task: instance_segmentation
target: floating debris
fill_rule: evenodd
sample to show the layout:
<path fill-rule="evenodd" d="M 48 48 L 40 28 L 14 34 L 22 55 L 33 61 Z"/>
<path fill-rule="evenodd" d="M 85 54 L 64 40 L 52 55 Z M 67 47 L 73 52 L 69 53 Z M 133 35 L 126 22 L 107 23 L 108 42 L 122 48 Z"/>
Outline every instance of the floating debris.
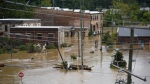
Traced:
<path fill-rule="evenodd" d="M 93 66 L 90 67 L 86 65 L 81 66 L 83 65 L 78 65 L 73 64 L 69 65 L 66 65 L 65 69 L 70 70 L 92 70 L 92 67 L 95 67 Z M 52 68 L 57 68 L 64 69 L 64 66 L 61 64 L 57 64 Z"/>

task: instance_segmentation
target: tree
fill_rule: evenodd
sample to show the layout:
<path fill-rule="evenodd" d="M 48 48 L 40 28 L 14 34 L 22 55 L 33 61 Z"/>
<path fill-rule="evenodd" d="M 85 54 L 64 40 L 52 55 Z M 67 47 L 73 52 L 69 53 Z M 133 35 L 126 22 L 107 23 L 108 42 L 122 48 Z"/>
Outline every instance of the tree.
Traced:
<path fill-rule="evenodd" d="M 137 23 L 138 21 L 143 22 L 143 20 L 141 19 L 145 18 L 140 16 L 139 18 L 139 15 L 143 15 L 140 11 L 139 13 L 140 9 L 140 8 L 137 2 L 133 0 L 130 0 L 133 2 L 131 3 L 127 2 L 129 3 L 122 1 L 124 0 L 114 0 L 113 3 L 114 8 L 119 9 L 120 13 L 121 14 L 123 19 L 128 21 L 127 22 L 131 21 L 130 22 L 131 25 L 132 23 L 135 22 Z M 144 20 L 148 21 L 145 19 L 144 19 Z M 139 19 L 140 17 L 140 21 Z"/>
<path fill-rule="evenodd" d="M 51 0 L 41 0 L 41 6 L 48 7 L 49 7 L 53 5 L 51 3 L 50 4 Z"/>
<path fill-rule="evenodd" d="M 112 56 L 114 57 L 113 64 L 118 66 L 121 67 L 126 67 L 126 63 L 127 64 L 125 60 L 123 60 L 123 56 L 122 52 L 116 51 L 116 53 Z"/>

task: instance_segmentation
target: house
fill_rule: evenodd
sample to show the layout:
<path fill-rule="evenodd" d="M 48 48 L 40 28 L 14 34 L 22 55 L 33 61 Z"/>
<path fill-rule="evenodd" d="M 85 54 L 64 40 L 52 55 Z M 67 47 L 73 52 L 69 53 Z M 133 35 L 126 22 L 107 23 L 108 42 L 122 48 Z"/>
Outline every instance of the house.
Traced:
<path fill-rule="evenodd" d="M 18 39 L 24 40 L 22 41 L 25 43 L 26 43 L 30 42 L 35 44 L 40 43 L 38 44 L 43 44 L 47 42 L 52 43 L 50 44 L 55 44 L 59 46 L 62 43 L 64 43 L 64 33 L 63 26 L 17 26 L 15 27 L 11 27 L 10 29 L 10 33 L 5 32 L 7 33 L 4 34 L 9 34 L 11 39 L 13 40 Z"/>
<path fill-rule="evenodd" d="M 8 19 L 0 19 L 0 31 L 5 32 L 10 32 L 10 27 L 21 26 L 41 26 L 41 20 L 39 19 L 18 19 L 20 18 L 16 19 L 18 18 L 13 19 L 15 18 L 12 18 Z M 6 36 L 9 37 L 9 36 L 10 35 Z"/>
<path fill-rule="evenodd" d="M 134 28 L 134 43 L 143 44 L 149 44 L 150 42 L 150 28 Z M 118 27 L 117 32 L 117 42 L 125 44 L 128 43 L 130 43 L 130 28 Z"/>

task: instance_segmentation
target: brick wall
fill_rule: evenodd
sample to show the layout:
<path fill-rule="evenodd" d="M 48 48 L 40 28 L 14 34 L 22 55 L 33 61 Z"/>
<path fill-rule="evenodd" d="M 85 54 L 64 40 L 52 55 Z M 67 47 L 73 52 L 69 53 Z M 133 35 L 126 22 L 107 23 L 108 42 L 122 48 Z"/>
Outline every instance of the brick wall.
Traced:
<path fill-rule="evenodd" d="M 40 44 L 47 42 L 48 41 L 54 44 L 58 44 L 58 28 L 43 28 L 45 29 L 41 28 L 10 28 L 11 32 L 9 33 L 13 33 L 15 34 L 11 35 L 11 39 L 15 39 L 13 40 L 17 39 L 15 33 L 23 34 L 19 36 L 21 37 L 17 38 L 23 40 L 24 43 L 32 42 L 33 43 L 42 43 Z M 48 37 L 48 33 L 52 33 L 53 35 L 53 39 L 49 40 Z M 36 34 L 41 33 L 42 34 L 42 38 L 41 39 L 37 39 L 38 35 Z M 30 33 L 30 37 L 24 36 L 27 34 L 25 33 Z M 28 39 L 29 38 L 31 39 Z"/>
<path fill-rule="evenodd" d="M 45 26 L 75 26 L 79 27 L 80 25 L 80 13 L 77 13 L 70 11 L 54 10 L 52 9 L 36 8 L 35 11 L 36 13 L 35 18 L 37 19 L 41 19 L 42 24 L 40 25 Z M 85 14 L 82 16 L 84 20 L 84 26 L 89 27 L 90 27 L 90 14 Z"/>

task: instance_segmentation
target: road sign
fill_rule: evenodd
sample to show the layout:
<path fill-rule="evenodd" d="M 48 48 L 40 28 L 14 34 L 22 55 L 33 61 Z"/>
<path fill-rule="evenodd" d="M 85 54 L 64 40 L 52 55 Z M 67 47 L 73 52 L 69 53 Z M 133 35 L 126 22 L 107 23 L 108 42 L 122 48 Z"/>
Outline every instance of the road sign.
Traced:
<path fill-rule="evenodd" d="M 18 76 L 21 78 L 24 76 L 23 72 L 19 72 Z"/>

